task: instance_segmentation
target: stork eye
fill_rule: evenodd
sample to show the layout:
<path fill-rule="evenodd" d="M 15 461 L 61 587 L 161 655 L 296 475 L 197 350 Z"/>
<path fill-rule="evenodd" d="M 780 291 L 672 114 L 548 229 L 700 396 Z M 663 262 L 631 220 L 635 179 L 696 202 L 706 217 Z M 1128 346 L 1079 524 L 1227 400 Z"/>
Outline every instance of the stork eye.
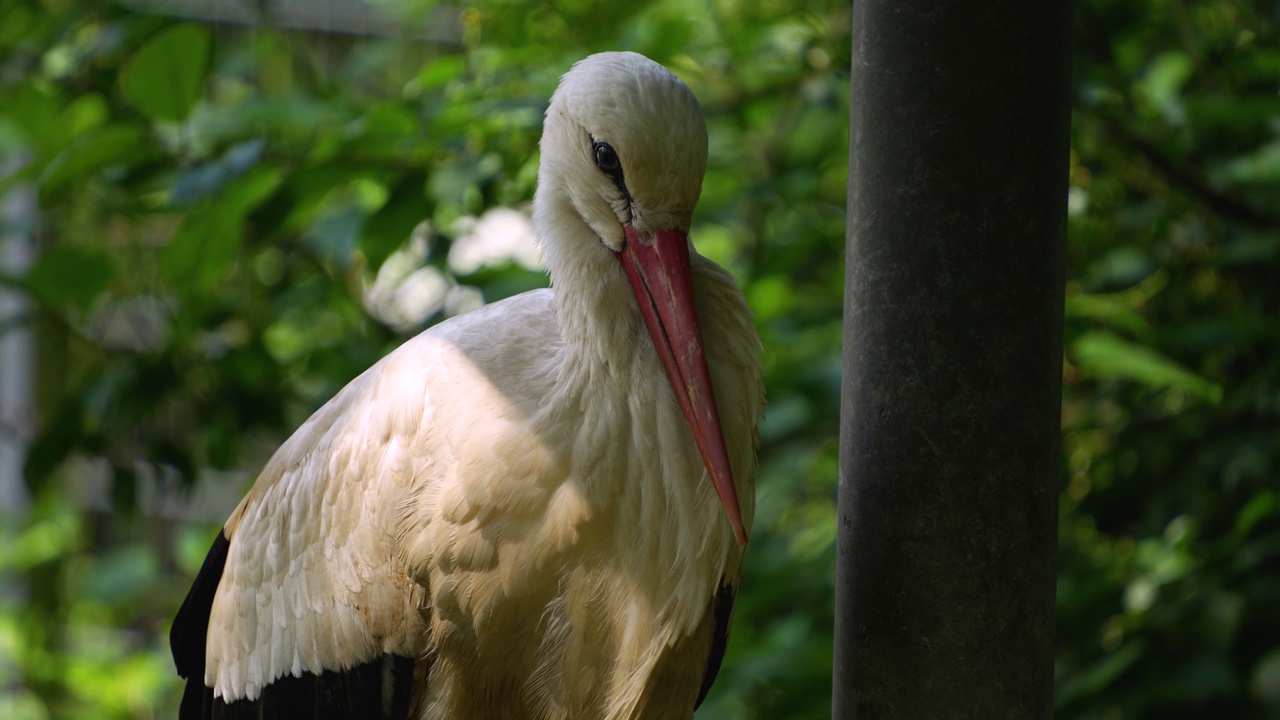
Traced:
<path fill-rule="evenodd" d="M 609 144 L 602 142 L 595 142 L 593 145 L 594 156 L 598 167 L 604 172 L 616 178 L 621 175 L 622 169 L 620 161 L 615 151 Z"/>

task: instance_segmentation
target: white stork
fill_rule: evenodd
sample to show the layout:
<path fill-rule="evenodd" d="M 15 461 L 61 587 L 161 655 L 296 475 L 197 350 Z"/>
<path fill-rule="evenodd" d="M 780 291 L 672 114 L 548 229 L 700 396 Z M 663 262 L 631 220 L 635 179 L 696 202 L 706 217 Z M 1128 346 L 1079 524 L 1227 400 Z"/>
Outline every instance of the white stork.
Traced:
<path fill-rule="evenodd" d="M 219 534 L 174 623 L 170 639 L 178 672 L 188 680 L 180 717 L 298 717 L 457 720 L 621 720 L 691 718 L 717 673 L 723 655 L 743 550 L 754 514 L 755 428 L 763 406 L 758 338 L 742 294 L 729 274 L 691 249 L 687 233 L 705 170 L 708 137 L 699 104 L 687 86 L 660 65 L 634 53 L 604 53 L 583 60 L 564 76 L 546 114 L 534 220 L 553 288 L 519 295 L 441 323 L 407 342 L 346 386 L 278 450 Z"/>

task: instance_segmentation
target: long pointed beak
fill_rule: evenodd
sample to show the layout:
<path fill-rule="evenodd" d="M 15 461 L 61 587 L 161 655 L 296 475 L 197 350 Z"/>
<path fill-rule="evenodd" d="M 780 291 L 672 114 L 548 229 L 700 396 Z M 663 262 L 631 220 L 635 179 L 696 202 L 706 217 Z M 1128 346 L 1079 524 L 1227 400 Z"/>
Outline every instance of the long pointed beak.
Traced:
<path fill-rule="evenodd" d="M 685 231 L 676 229 L 659 230 L 652 236 L 642 235 L 629 225 L 624 225 L 627 243 L 618 256 L 626 271 L 646 325 L 669 382 L 678 400 L 717 494 L 726 511 L 737 541 L 742 545 L 748 541 L 742 518 L 712 384 L 707 365 L 694 301 L 688 237 Z"/>

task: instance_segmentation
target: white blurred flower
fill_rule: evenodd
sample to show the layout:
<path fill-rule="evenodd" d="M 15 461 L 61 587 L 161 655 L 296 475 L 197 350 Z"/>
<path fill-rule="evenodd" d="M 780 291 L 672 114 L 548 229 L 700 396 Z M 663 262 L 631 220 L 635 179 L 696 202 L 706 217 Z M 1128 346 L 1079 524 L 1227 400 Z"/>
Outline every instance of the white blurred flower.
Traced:
<path fill-rule="evenodd" d="M 466 285 L 457 285 L 450 288 L 446 296 L 444 304 L 444 313 L 448 316 L 456 316 L 477 308 L 485 303 L 482 291 L 478 288 Z"/>
<path fill-rule="evenodd" d="M 432 265 L 423 265 L 430 252 L 431 230 L 429 224 L 421 223 L 415 230 L 405 246 L 391 254 L 381 265 L 373 282 L 365 288 L 363 300 L 366 309 L 372 317 L 398 331 L 407 331 L 420 326 L 444 307 L 451 284 L 442 271 Z"/>
<path fill-rule="evenodd" d="M 509 208 L 494 208 L 487 211 L 478 219 L 468 217 L 459 220 L 456 230 L 459 236 L 452 244 L 448 258 L 448 266 L 453 273 L 462 276 L 469 275 L 482 268 L 499 266 L 512 261 L 529 270 L 542 270 L 542 264 L 531 221 L 523 212 Z"/>

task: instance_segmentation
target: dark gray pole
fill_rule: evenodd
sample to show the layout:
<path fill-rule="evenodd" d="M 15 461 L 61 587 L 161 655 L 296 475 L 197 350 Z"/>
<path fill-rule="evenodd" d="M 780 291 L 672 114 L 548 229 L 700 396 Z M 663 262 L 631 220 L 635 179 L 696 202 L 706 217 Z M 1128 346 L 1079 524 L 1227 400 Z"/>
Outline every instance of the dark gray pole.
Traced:
<path fill-rule="evenodd" d="M 1072 11 L 1070 0 L 855 0 L 838 548 L 834 718 L 867 720 L 1046 719 L 1051 716 L 1062 313 Z"/>

